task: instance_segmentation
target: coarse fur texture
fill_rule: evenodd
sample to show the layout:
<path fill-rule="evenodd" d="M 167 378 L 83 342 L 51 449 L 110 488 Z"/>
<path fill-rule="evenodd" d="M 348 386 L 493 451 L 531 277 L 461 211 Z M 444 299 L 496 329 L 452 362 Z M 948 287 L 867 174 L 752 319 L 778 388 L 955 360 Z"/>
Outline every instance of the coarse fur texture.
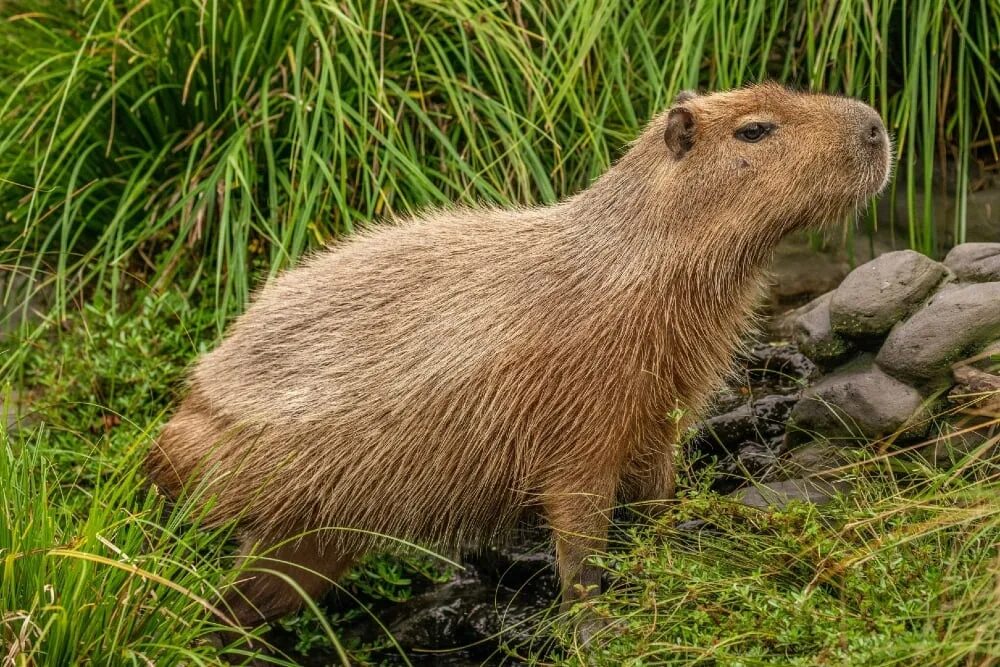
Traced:
<path fill-rule="evenodd" d="M 673 451 L 678 435 L 723 377 L 750 322 L 764 271 L 778 241 L 792 230 L 842 219 L 883 188 L 890 172 L 890 142 L 875 111 L 849 98 L 798 93 L 767 84 L 713 95 L 683 94 L 670 110 L 654 118 L 621 159 L 589 188 L 557 204 L 537 208 L 436 210 L 369 230 L 315 255 L 264 287 L 218 348 L 197 362 L 188 394 L 149 455 L 149 475 L 171 497 L 196 488 L 214 498 L 208 514 L 215 521 L 238 519 L 246 555 L 306 532 L 270 553 L 310 594 L 318 595 L 360 555 L 400 540 L 458 550 L 500 538 L 526 510 L 540 511 L 554 531 L 565 604 L 599 586 L 599 576 L 585 556 L 604 548 L 610 508 L 619 500 L 656 500 L 673 495 Z M 239 622 L 248 624 L 295 609 L 299 595 L 270 574 L 245 581 L 228 599 Z M 766 126 L 764 137 L 751 142 L 737 135 L 748 123 Z"/>

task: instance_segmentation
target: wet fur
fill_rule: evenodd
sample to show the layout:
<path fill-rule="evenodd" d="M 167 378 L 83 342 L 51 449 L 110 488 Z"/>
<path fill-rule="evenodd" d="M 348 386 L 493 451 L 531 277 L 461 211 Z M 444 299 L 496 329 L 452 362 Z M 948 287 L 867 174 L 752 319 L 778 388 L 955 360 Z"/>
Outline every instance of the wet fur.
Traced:
<path fill-rule="evenodd" d="M 621 160 L 587 190 L 547 208 L 436 210 L 370 230 L 310 258 L 264 287 L 218 348 L 200 360 L 191 375 L 189 392 L 148 457 L 149 475 L 164 492 L 175 497 L 193 489 L 215 498 L 208 515 L 215 521 L 238 519 L 246 553 L 306 531 L 322 531 L 278 550 L 276 554 L 335 578 L 363 552 L 392 548 L 396 539 L 455 550 L 499 539 L 525 511 L 539 511 L 556 532 L 560 569 L 569 600 L 573 585 L 594 586 L 593 572 L 584 577 L 582 558 L 604 546 L 608 509 L 620 500 L 657 500 L 673 496 L 673 451 L 678 435 L 730 367 L 732 355 L 750 324 L 765 269 L 776 243 L 791 230 L 840 218 L 876 190 L 885 170 L 852 156 L 844 127 L 862 105 L 847 99 L 792 93 L 775 85 L 678 100 L 698 121 L 690 151 L 674 158 L 664 143 L 668 114 L 655 117 Z M 242 623 L 285 613 L 297 603 L 274 579 L 242 588 L 235 613 Z M 763 113 L 777 117 L 786 136 L 769 146 L 733 144 L 732 128 L 743 116 Z M 318 579 L 305 588 L 317 594 L 329 583 Z"/>

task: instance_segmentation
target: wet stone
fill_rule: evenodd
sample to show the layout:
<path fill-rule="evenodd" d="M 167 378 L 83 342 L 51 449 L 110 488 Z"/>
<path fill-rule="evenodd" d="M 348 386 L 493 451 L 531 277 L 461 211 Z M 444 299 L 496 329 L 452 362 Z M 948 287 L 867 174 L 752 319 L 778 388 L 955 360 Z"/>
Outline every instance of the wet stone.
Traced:
<path fill-rule="evenodd" d="M 467 667 L 486 664 L 503 654 L 503 647 L 532 646 L 532 650 L 539 650 L 540 624 L 557 605 L 559 590 L 550 535 L 546 529 L 528 522 L 513 533 L 505 543 L 483 548 L 462 558 L 463 566 L 447 583 L 414 589 L 413 597 L 397 604 L 378 599 L 368 602 L 371 613 L 362 615 L 345 628 L 344 635 L 361 642 L 384 642 L 387 630 L 406 654 L 409 662 L 403 660 L 395 648 L 387 648 L 377 654 L 377 664 L 450 665 Z M 311 665 L 336 663 L 336 656 L 318 656 L 319 662 L 305 661 Z M 348 608 L 356 607 L 355 600 L 335 596 L 334 604 L 340 601 Z"/>
<path fill-rule="evenodd" d="M 855 349 L 851 343 L 834 332 L 831 325 L 829 307 L 833 296 L 831 292 L 811 302 L 794 313 L 791 317 L 793 336 L 802 352 L 815 362 L 827 366 L 834 365 L 843 359 Z"/>
<path fill-rule="evenodd" d="M 743 442 L 750 442 L 760 443 L 780 436 L 784 433 L 786 421 L 797 400 L 797 395 L 773 394 L 749 401 L 729 412 L 705 420 L 694 440 L 694 448 L 704 453 L 714 454 L 736 452 Z"/>
<path fill-rule="evenodd" d="M 923 398 L 916 389 L 893 378 L 871 363 L 863 361 L 853 367 L 849 367 L 828 376 L 804 392 L 802 400 L 796 404 L 790 415 L 794 427 L 789 434 L 791 440 L 809 439 L 815 436 L 856 440 L 870 440 L 896 433 L 909 424 L 915 424 L 923 406 Z M 919 436 L 918 427 L 903 430 L 902 436 Z"/>
<path fill-rule="evenodd" d="M 398 605 L 383 619 L 393 636 L 400 645 L 413 649 L 441 650 L 458 649 L 479 643 L 478 649 L 471 649 L 473 654 L 483 651 L 488 654 L 496 650 L 498 637 L 503 635 L 505 640 L 513 642 L 530 640 L 535 624 L 526 621 L 553 604 L 551 598 L 538 608 L 519 597 L 514 605 L 515 596 L 511 590 L 493 588 L 475 579 L 460 579 Z"/>
<path fill-rule="evenodd" d="M 849 274 L 834 292 L 829 305 L 831 328 L 836 334 L 853 338 L 869 338 L 883 335 L 925 299 L 946 274 L 944 266 L 915 251 L 905 250 L 887 253 L 857 268 Z"/>
<path fill-rule="evenodd" d="M 782 438 L 774 438 L 764 443 L 753 441 L 745 441 L 737 446 L 735 455 L 721 462 L 717 468 L 719 475 L 713 486 L 716 491 L 726 490 L 745 483 L 747 479 L 762 479 L 770 475 L 779 463 L 779 455 L 782 445 Z"/>
<path fill-rule="evenodd" d="M 707 412 L 708 417 L 723 414 L 735 410 L 744 404 L 747 400 L 747 392 L 746 388 L 739 388 L 727 386 L 720 390 L 713 396 Z"/>
<path fill-rule="evenodd" d="M 772 475 L 763 479 L 769 481 L 824 476 L 827 472 L 841 467 L 847 462 L 846 449 L 826 442 L 817 441 L 803 444 L 784 453 L 773 469 Z"/>
<path fill-rule="evenodd" d="M 810 478 L 798 478 L 788 480 L 766 483 L 734 491 L 728 495 L 736 501 L 749 506 L 764 509 L 772 508 L 777 509 L 783 508 L 793 501 L 799 501 L 820 504 L 828 502 L 837 494 L 849 492 L 851 486 L 849 482 Z"/>
<path fill-rule="evenodd" d="M 1000 336 L 1000 282 L 989 282 L 945 287 L 939 292 L 920 310 L 907 320 L 894 327 L 877 356 L 877 363 L 889 373 L 901 379 L 925 383 L 938 381 L 946 385 L 951 364 L 977 352 Z"/>
<path fill-rule="evenodd" d="M 954 247 L 945 258 L 944 263 L 955 275 L 958 280 L 965 282 L 989 282 L 1000 281 L 1000 243 L 966 243 Z"/>
<path fill-rule="evenodd" d="M 492 586 L 503 586 L 514 589 L 521 589 L 528 584 L 536 597 L 554 600 L 558 594 L 559 587 L 556 575 L 555 560 L 550 537 L 544 529 L 523 531 L 514 539 L 504 544 L 488 546 L 464 559 L 467 567 L 480 580 Z"/>
<path fill-rule="evenodd" d="M 764 384 L 773 389 L 781 387 L 795 388 L 805 381 L 813 379 L 819 375 L 819 368 L 798 347 L 785 343 L 764 343 L 753 346 L 746 361 L 747 375 L 750 382 L 759 385 Z"/>

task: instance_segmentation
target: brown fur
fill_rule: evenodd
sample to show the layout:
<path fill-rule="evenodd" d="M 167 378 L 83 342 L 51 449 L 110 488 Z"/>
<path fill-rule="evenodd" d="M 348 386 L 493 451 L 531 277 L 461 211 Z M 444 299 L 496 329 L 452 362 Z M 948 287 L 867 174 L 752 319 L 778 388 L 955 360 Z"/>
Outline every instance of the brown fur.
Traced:
<path fill-rule="evenodd" d="M 209 516 L 218 521 L 238 518 L 247 553 L 306 531 L 321 530 L 274 553 L 310 594 L 319 595 L 330 583 L 321 576 L 294 573 L 296 563 L 333 579 L 364 552 L 393 546 L 387 536 L 440 548 L 464 548 L 499 538 L 527 508 L 540 510 L 554 531 L 566 603 L 600 581 L 584 557 L 605 545 L 609 509 L 619 499 L 663 499 L 673 495 L 673 450 L 678 434 L 724 375 L 749 321 L 763 271 L 778 240 L 794 229 L 841 218 L 883 187 L 889 174 L 889 142 L 873 110 L 851 99 L 795 93 L 771 84 L 718 94 L 681 97 L 674 109 L 653 119 L 623 157 L 588 189 L 556 205 L 534 208 L 436 211 L 363 233 L 311 258 L 266 286 L 216 350 L 197 362 L 189 393 L 149 456 L 149 475 L 170 496 L 197 488 L 216 497 Z M 296 607 L 299 596 L 273 576 L 259 574 L 230 598 L 244 624 L 284 613 Z M 751 119 L 777 123 L 774 133 L 756 144 L 737 140 L 733 131 Z M 881 145 L 864 144 L 865 128 L 881 132 Z"/>

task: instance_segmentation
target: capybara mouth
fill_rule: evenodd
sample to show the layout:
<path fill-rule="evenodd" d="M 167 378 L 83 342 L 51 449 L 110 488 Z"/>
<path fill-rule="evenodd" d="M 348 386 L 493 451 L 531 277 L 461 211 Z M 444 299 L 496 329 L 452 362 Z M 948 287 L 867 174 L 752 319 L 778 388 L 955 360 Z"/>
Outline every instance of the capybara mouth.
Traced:
<path fill-rule="evenodd" d="M 868 194 L 869 197 L 876 197 L 881 195 L 886 189 L 891 179 L 894 167 L 893 152 L 893 141 L 887 134 L 881 154 L 877 160 L 873 172 L 872 185 Z"/>

